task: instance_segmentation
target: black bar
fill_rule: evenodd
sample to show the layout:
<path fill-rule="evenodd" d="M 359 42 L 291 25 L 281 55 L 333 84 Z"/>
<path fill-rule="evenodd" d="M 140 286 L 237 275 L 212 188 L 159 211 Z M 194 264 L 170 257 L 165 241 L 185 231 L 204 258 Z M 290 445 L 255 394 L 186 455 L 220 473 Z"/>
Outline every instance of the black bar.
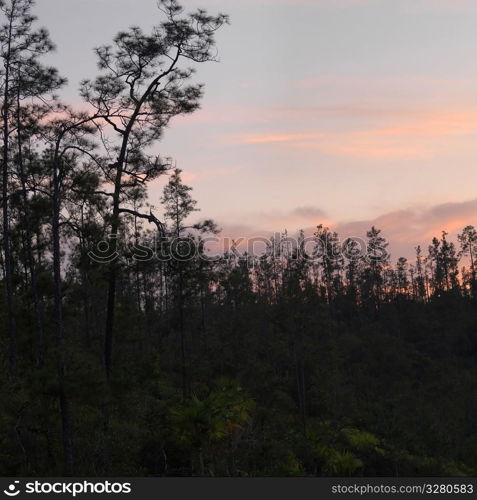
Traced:
<path fill-rule="evenodd" d="M 238 478 L 63 478 L 0 478 L 0 498 L 8 498 L 25 499 L 37 497 L 43 498 L 68 499 L 76 498 L 82 500 L 105 497 L 112 498 L 127 498 L 145 500 L 163 499 L 168 500 L 194 499 L 249 500 L 257 498 L 263 499 L 314 500 L 348 498 L 415 498 L 419 497 L 442 498 L 448 497 L 477 498 L 477 478 Z"/>

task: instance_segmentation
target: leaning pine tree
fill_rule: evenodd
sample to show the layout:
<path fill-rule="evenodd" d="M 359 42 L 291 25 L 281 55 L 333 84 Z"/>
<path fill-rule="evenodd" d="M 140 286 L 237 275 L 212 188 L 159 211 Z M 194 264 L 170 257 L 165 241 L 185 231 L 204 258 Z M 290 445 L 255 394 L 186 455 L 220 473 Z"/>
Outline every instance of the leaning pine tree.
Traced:
<path fill-rule="evenodd" d="M 129 214 L 149 220 L 161 228 L 161 223 L 151 214 L 141 214 L 127 206 L 131 191 L 135 192 L 162 173 L 167 167 L 160 158 L 146 155 L 145 151 L 161 137 L 164 129 L 174 116 L 193 112 L 198 108 L 202 93 L 202 85 L 189 83 L 195 70 L 183 66 L 184 62 L 202 63 L 215 60 L 215 33 L 229 19 L 224 15 L 211 16 L 202 10 L 186 15 L 176 0 L 159 0 L 159 9 L 165 19 L 147 35 L 138 27 L 132 27 L 128 31 L 118 33 L 113 44 L 96 48 L 101 74 L 93 81 L 84 81 L 82 85 L 82 96 L 95 110 L 97 126 L 104 130 L 108 126 L 115 140 L 104 142 L 107 155 L 112 160 L 106 173 L 106 182 L 112 186 L 112 191 L 106 194 L 111 202 L 110 224 L 111 254 L 116 253 L 118 236 L 121 225 L 121 214 Z M 107 380 L 111 376 L 116 288 L 118 273 L 117 263 L 111 262 L 109 269 L 107 306 L 104 342 L 104 363 Z"/>

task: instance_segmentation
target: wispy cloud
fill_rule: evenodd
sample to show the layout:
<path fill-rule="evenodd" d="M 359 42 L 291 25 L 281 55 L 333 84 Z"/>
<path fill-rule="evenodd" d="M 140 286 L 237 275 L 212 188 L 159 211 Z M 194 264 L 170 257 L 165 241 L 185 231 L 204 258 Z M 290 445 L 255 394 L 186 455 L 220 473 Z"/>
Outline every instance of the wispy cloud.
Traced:
<path fill-rule="evenodd" d="M 195 181 L 199 179 L 211 177 L 228 176 L 235 174 L 237 172 L 237 168 L 231 167 L 218 167 L 214 168 L 206 168 L 200 169 L 195 172 L 184 172 L 182 176 L 185 182 L 190 182 Z"/>
<path fill-rule="evenodd" d="M 438 110 L 418 113 L 414 112 L 408 114 L 402 113 L 398 116 L 390 117 L 390 123 L 385 123 L 380 127 L 361 130 L 326 131 L 314 132 L 305 131 L 300 133 L 280 131 L 251 134 L 236 134 L 226 139 L 232 144 L 280 147 L 296 149 L 312 149 L 329 154 L 341 156 L 354 156 L 362 158 L 377 158 L 432 157 L 448 147 L 453 138 L 474 137 L 477 133 L 477 110 L 457 111 Z"/>
<path fill-rule="evenodd" d="M 305 141 L 313 141 L 325 137 L 325 134 L 315 133 L 309 133 L 293 134 L 281 133 L 272 134 L 264 133 L 266 134 L 244 135 L 239 135 L 234 138 L 235 141 L 240 144 L 259 144 L 282 143 L 295 143 Z"/>

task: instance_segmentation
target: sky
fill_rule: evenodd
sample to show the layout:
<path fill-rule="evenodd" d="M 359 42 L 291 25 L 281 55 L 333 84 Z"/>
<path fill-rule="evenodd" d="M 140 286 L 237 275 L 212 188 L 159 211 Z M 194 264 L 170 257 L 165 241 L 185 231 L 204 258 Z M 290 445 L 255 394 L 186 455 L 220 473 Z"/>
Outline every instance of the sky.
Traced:
<path fill-rule="evenodd" d="M 172 157 L 184 172 L 184 180 L 193 187 L 202 218 L 215 218 L 226 235 L 236 237 L 312 228 L 322 222 L 346 236 L 362 236 L 374 223 L 390 241 L 393 260 L 401 255 L 412 256 L 415 244 L 427 245 L 443 229 L 454 235 L 467 224 L 477 225 L 477 2 L 473 0 L 185 0 L 181 3 L 188 9 L 202 7 L 213 13 L 228 13 L 232 22 L 218 33 L 217 40 L 220 62 L 200 65 L 195 78 L 206 85 L 201 109 L 192 115 L 174 119 L 157 148 L 160 155 Z M 92 48 L 110 41 L 116 32 L 136 24 L 147 30 L 161 19 L 154 0 L 39 0 L 36 9 L 41 24 L 47 27 L 59 49 L 50 59 L 70 81 L 63 97 L 80 105 L 77 89 L 80 81 L 97 73 Z M 164 179 L 150 186 L 151 203 L 158 206 Z"/>

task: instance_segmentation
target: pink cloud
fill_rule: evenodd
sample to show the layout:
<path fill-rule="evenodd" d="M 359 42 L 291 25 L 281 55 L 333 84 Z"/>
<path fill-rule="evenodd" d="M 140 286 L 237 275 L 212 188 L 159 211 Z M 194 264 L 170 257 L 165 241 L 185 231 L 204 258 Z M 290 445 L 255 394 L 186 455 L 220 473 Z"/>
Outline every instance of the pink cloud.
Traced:
<path fill-rule="evenodd" d="M 468 201 L 448 203 L 427 207 L 415 207 L 383 214 L 375 218 L 367 220 L 352 220 L 341 222 L 332 221 L 319 209 L 312 207 L 304 207 L 298 208 L 288 213 L 276 214 L 256 214 L 254 223 L 237 225 L 225 224 L 221 236 L 232 239 L 247 238 L 268 238 L 276 232 L 287 230 L 290 235 L 295 234 L 300 228 L 305 230 L 305 234 L 312 235 L 318 224 L 327 225 L 338 232 L 342 241 L 348 237 L 357 237 L 364 238 L 368 230 L 373 226 L 382 230 L 382 234 L 388 241 L 393 260 L 401 256 L 412 259 L 415 253 L 414 248 L 420 244 L 425 254 L 433 236 L 440 237 L 443 230 L 449 233 L 449 238 L 455 241 L 458 233 L 467 225 L 473 225 L 477 227 L 477 199 Z M 300 220 L 296 216 L 301 213 L 305 216 Z"/>
<path fill-rule="evenodd" d="M 239 168 L 231 167 L 217 167 L 215 168 L 203 168 L 193 172 L 184 170 L 181 175 L 183 181 L 187 184 L 193 183 L 199 179 L 210 177 L 227 176 L 235 174 Z M 160 186 L 164 184 L 164 177 L 160 177 L 154 180 L 149 183 L 149 187 L 152 189 L 156 189 Z"/>
<path fill-rule="evenodd" d="M 266 134 L 244 135 L 238 135 L 234 140 L 239 144 L 259 144 L 282 143 L 295 143 L 303 141 L 318 139 L 324 137 L 324 134 L 316 133 L 288 134 L 284 133 L 270 134 L 264 133 Z"/>
<path fill-rule="evenodd" d="M 471 201 L 447 203 L 426 208 L 422 207 L 416 207 L 404 210 L 387 213 L 370 220 L 362 221 L 352 221 L 336 224 L 337 231 L 345 235 L 363 235 L 373 225 L 381 229 L 384 236 L 388 239 L 393 257 L 405 256 L 411 259 L 414 255 L 414 249 L 419 243 L 425 252 L 433 237 L 440 237 L 442 231 L 448 232 L 450 239 L 456 240 L 457 234 L 467 225 L 473 225 L 477 227 L 477 198 Z"/>

